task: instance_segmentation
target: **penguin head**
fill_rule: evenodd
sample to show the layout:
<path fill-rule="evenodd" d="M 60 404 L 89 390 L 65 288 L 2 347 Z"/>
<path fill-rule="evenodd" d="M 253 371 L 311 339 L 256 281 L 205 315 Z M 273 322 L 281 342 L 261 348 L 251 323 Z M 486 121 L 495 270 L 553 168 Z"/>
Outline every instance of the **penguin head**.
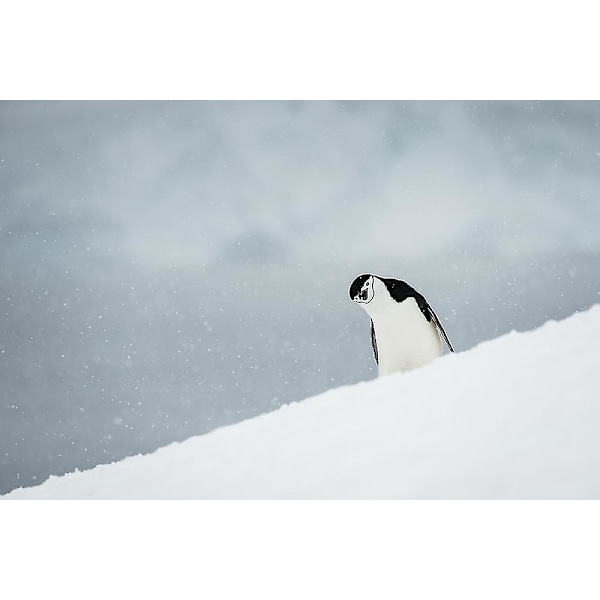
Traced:
<path fill-rule="evenodd" d="M 354 280 L 349 289 L 349 294 L 350 298 L 370 314 L 377 313 L 397 304 L 390 292 L 388 288 L 387 281 L 373 274 L 364 274 L 359 276 Z"/>
<path fill-rule="evenodd" d="M 375 295 L 375 276 L 370 274 L 364 274 L 359 276 L 354 280 L 349 289 L 349 295 L 352 301 L 361 304 L 367 304 L 371 302 Z"/>

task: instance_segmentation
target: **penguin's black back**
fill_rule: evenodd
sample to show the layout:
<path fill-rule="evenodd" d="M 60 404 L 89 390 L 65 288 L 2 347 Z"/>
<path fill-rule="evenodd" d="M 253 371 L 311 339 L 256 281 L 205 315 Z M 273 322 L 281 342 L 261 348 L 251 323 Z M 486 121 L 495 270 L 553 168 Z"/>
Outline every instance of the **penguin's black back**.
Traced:
<path fill-rule="evenodd" d="M 414 297 L 420 309 L 429 323 L 431 320 L 431 315 L 427 309 L 429 305 L 424 297 L 416 290 L 404 281 L 391 278 L 380 278 L 386 286 L 391 297 L 398 302 L 402 302 L 409 297 Z"/>

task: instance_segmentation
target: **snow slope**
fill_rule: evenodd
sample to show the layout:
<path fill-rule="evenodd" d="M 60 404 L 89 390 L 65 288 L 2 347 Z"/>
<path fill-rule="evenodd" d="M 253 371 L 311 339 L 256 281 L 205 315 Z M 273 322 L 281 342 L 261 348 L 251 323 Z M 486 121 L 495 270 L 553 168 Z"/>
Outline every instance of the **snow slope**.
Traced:
<path fill-rule="evenodd" d="M 9 499 L 191 498 L 238 499 L 316 498 L 515 499 L 577 499 L 600 498 L 600 392 L 597 385 L 600 362 L 600 304 L 583 313 L 578 313 L 561 322 L 549 322 L 534 332 L 514 332 L 455 355 L 447 355 L 418 370 L 332 390 L 247 421 L 161 448 L 150 455 L 139 455 L 86 471 L 51 478 L 37 487 L 15 490 L 3 497 Z"/>

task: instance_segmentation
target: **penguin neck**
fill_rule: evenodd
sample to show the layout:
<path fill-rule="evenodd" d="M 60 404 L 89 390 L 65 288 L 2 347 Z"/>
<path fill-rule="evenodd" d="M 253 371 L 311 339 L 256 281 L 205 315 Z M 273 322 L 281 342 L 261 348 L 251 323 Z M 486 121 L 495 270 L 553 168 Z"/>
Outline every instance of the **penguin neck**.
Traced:
<path fill-rule="evenodd" d="M 387 302 L 383 303 L 371 303 L 363 305 L 365 310 L 374 322 L 382 319 L 386 319 L 392 315 L 394 310 L 398 308 L 397 303 L 393 302 Z"/>

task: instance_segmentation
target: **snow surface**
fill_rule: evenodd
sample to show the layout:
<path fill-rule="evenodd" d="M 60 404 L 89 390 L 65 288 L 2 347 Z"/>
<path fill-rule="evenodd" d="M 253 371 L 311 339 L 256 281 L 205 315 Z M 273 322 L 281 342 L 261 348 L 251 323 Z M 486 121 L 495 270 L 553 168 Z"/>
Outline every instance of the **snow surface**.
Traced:
<path fill-rule="evenodd" d="M 335 389 L 272 412 L 153 452 L 59 477 L 53 477 L 37 487 L 13 490 L 4 499 L 142 499 L 151 498 L 174 499 L 312 499 L 410 498 L 419 499 L 577 499 L 600 498 L 600 394 L 597 383 L 600 354 L 600 304 L 561 322 L 550 321 L 535 331 L 505 335 L 464 352 L 443 356 L 422 369 Z"/>

